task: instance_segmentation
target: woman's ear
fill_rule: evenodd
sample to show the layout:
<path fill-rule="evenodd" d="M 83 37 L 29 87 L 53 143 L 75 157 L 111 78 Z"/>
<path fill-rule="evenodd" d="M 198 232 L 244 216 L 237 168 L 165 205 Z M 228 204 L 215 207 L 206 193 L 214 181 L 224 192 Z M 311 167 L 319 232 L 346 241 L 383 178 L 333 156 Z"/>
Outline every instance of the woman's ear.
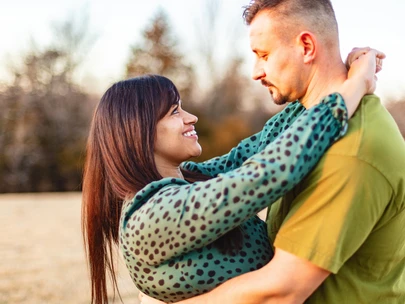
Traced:
<path fill-rule="evenodd" d="M 317 41 L 315 35 L 310 32 L 301 32 L 297 37 L 297 44 L 301 51 L 301 53 L 303 57 L 304 63 L 310 63 L 315 59 L 316 55 L 317 45 Z"/>

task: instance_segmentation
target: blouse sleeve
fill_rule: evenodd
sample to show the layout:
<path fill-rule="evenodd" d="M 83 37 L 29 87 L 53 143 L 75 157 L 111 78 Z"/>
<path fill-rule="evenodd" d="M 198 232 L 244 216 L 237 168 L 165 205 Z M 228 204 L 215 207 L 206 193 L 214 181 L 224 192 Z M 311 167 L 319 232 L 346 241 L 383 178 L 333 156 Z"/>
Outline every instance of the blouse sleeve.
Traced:
<path fill-rule="evenodd" d="M 136 246 L 136 257 L 151 265 L 156 265 L 194 249 L 200 248 L 214 241 L 230 230 L 236 227 L 259 211 L 275 201 L 298 184 L 315 165 L 331 144 L 347 131 L 347 111 L 342 97 L 338 94 L 331 94 L 318 105 L 306 111 L 279 137 L 261 152 L 252 156 L 245 161 L 240 168 L 223 174 L 207 181 L 184 185 L 172 184 L 161 189 L 138 209 L 127 212 L 123 225 L 125 239 Z"/>
<path fill-rule="evenodd" d="M 210 159 L 200 163 L 189 161 L 182 164 L 183 168 L 190 171 L 202 173 L 208 176 L 215 177 L 220 173 L 225 173 L 240 167 L 244 161 L 253 155 L 259 152 L 267 145 L 272 142 L 284 131 L 289 127 L 294 118 L 300 114 L 304 108 L 298 101 L 286 107 L 283 111 L 276 114 L 268 120 L 261 131 L 243 140 L 235 147 L 230 150 L 227 154 Z"/>
<path fill-rule="evenodd" d="M 226 154 L 221 156 L 215 157 L 206 161 L 200 163 L 194 162 L 186 162 L 182 164 L 182 168 L 195 172 L 199 172 L 209 176 L 214 177 L 221 173 L 225 173 L 237 168 L 249 157 L 257 153 L 257 149 L 259 145 L 259 143 L 263 130 L 241 141 L 237 146 L 233 148 Z"/>

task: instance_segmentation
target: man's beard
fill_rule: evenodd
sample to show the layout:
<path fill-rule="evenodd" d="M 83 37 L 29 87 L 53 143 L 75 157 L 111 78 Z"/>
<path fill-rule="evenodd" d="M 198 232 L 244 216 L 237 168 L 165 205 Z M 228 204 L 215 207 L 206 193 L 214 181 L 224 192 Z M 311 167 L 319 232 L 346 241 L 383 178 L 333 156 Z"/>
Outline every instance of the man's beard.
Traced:
<path fill-rule="evenodd" d="M 268 90 L 273 100 L 273 102 L 277 105 L 283 105 L 290 101 L 288 97 L 281 94 L 277 91 L 278 92 L 274 92 L 270 87 L 272 87 L 272 84 L 263 79 L 262 78 L 261 82 L 263 86 L 267 87 Z"/>

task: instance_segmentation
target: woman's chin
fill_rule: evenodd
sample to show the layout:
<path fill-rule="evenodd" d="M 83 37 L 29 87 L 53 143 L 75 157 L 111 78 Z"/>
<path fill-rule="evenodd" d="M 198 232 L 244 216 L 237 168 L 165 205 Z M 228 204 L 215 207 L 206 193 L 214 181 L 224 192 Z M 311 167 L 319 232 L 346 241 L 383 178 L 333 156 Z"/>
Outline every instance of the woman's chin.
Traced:
<path fill-rule="evenodd" d="M 185 161 L 189 160 L 193 158 L 195 158 L 201 156 L 202 152 L 202 150 L 200 149 L 198 150 L 194 151 L 196 152 L 190 153 L 190 154 L 189 158 L 187 160 L 183 160 Z"/>
<path fill-rule="evenodd" d="M 200 145 L 198 151 L 194 157 L 198 157 L 201 156 L 202 152 L 202 149 Z"/>

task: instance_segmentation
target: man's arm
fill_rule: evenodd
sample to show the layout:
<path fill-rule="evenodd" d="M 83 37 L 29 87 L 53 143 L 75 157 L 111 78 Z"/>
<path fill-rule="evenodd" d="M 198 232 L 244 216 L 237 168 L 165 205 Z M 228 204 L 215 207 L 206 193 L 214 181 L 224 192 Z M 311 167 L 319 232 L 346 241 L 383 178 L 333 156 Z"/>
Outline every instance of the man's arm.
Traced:
<path fill-rule="evenodd" d="M 331 273 L 303 259 L 297 257 L 285 251 L 276 248 L 275 256 L 266 266 L 256 271 L 248 273 L 232 279 L 226 282 L 212 291 L 206 294 L 177 303 L 180 304 L 221 304 L 225 303 L 240 304 L 260 304 L 283 303 L 303 303 L 327 277 Z"/>
<path fill-rule="evenodd" d="M 273 303 L 284 304 L 303 303 L 327 277 L 331 273 L 303 259 L 297 257 L 285 251 L 276 248 L 275 256 L 267 265 L 260 269 L 234 278 L 226 282 L 210 292 L 202 295 L 179 302 L 177 304 L 222 304 L 226 303 L 239 304 L 269 304 Z M 147 304 L 162 303 L 146 296 L 142 297 L 142 304 Z"/>
<path fill-rule="evenodd" d="M 275 240 L 276 251 L 273 260 L 267 265 L 261 269 L 230 280 L 207 294 L 181 302 L 181 304 L 228 303 L 273 303 L 301 303 L 316 290 L 319 285 L 326 279 L 330 272 L 337 273 L 343 264 L 358 250 L 377 223 L 386 208 L 393 191 L 386 179 L 378 170 L 366 163 L 354 157 L 340 155 L 340 149 L 346 148 L 346 144 L 341 148 L 324 158 L 321 166 L 316 167 L 301 186 L 304 189 L 298 189 L 299 193 L 292 202 L 287 216 Z M 352 130 L 347 137 L 357 136 L 358 132 Z M 338 143 L 331 149 L 336 150 Z M 279 208 L 285 207 L 282 203 Z M 349 141 L 357 142 L 353 139 Z"/>

